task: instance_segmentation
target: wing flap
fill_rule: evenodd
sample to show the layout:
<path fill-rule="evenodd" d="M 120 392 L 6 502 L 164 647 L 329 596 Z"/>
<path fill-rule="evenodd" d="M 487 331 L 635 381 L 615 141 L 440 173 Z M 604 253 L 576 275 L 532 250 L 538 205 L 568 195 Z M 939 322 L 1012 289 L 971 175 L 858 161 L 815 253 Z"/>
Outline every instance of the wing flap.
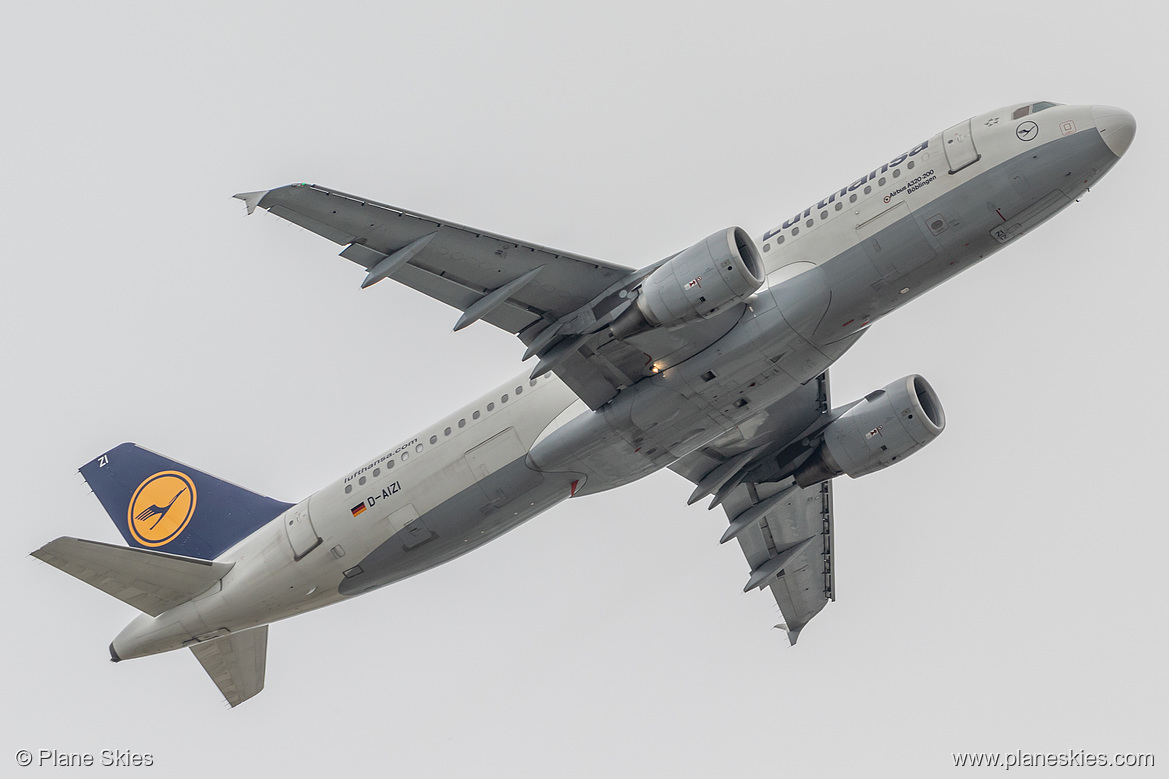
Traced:
<path fill-rule="evenodd" d="M 192 652 L 230 705 L 234 707 L 254 696 L 263 690 L 265 682 L 268 625 L 251 629 L 192 645 Z"/>
<path fill-rule="evenodd" d="M 200 560 L 141 549 L 129 548 L 69 537 L 60 537 L 31 553 L 35 557 L 95 587 L 152 616 L 156 616 L 206 591 L 232 569 L 233 564 Z"/>

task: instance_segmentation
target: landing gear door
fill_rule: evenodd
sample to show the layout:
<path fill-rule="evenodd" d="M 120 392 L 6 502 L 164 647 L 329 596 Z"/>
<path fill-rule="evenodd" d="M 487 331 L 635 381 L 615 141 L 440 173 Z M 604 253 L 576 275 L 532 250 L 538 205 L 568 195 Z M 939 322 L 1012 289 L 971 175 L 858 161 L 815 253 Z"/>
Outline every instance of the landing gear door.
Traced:
<path fill-rule="evenodd" d="M 298 561 L 322 543 L 322 541 L 310 520 L 307 500 L 288 511 L 284 516 L 285 531 L 293 552 L 294 560 Z"/>
<path fill-rule="evenodd" d="M 977 150 L 974 143 L 971 130 L 971 119 L 949 128 L 943 135 L 943 144 L 949 168 L 949 173 L 953 174 L 981 159 Z"/>

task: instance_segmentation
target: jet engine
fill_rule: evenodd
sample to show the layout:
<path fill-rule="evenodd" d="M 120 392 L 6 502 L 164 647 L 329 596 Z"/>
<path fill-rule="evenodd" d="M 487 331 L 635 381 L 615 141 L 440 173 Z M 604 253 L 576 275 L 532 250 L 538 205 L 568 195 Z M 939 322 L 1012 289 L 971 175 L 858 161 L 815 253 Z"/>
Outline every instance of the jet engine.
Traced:
<path fill-rule="evenodd" d="M 938 395 L 921 375 L 912 375 L 896 381 L 870 394 L 828 425 L 822 432 L 822 444 L 793 474 L 800 487 L 807 487 L 842 474 L 855 478 L 880 470 L 914 453 L 940 435 L 945 426 L 945 416 Z"/>
<path fill-rule="evenodd" d="M 731 227 L 716 233 L 676 255 L 658 268 L 642 282 L 636 299 L 610 326 L 615 338 L 624 338 L 655 326 L 668 326 L 709 318 L 750 297 L 764 283 L 765 271 L 761 256 L 753 241 L 741 227 Z"/>

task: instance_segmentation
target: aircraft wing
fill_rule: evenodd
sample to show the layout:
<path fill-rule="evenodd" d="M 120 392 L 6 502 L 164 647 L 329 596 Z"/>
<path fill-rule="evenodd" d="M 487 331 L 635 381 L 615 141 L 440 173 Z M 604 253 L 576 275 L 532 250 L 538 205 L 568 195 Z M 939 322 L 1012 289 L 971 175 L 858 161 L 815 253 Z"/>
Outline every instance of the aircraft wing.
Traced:
<path fill-rule="evenodd" d="M 457 330 L 481 319 L 518 336 L 528 348 L 523 358 L 539 357 L 533 377 L 552 370 L 593 410 L 657 368 L 684 360 L 724 335 L 742 314 L 736 307 L 710 319 L 680 328 L 664 328 L 623 340 L 614 339 L 606 326 L 634 300 L 626 292 L 660 262 L 637 270 L 509 238 L 314 185 L 297 183 L 276 189 L 238 194 L 250 213 L 259 207 L 345 247 L 339 254 L 368 270 L 363 288 L 388 277 L 464 312 L 454 325 Z"/>
<path fill-rule="evenodd" d="M 794 645 L 802 628 L 835 596 L 833 569 L 832 492 L 830 480 L 803 490 L 789 479 L 755 482 L 751 475 L 759 473 L 758 464 L 793 451 L 812 451 L 803 441 L 814 437 L 830 417 L 829 381 L 827 372 L 767 410 L 756 432 L 748 438 L 735 432 L 677 461 L 671 469 L 698 485 L 692 500 L 713 492 L 728 516 L 729 525 L 723 541 L 737 540 L 751 570 L 744 592 L 768 586 L 782 613 L 789 641 Z"/>
<path fill-rule="evenodd" d="M 258 627 L 191 645 L 192 652 L 232 707 L 236 706 L 262 691 L 265 683 L 268 624 Z"/>

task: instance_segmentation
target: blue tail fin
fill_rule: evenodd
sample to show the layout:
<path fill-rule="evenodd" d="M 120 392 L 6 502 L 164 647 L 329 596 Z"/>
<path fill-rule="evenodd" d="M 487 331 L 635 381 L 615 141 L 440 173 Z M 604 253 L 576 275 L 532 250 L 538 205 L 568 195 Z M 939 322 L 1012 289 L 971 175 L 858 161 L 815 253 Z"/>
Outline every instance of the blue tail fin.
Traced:
<path fill-rule="evenodd" d="M 206 560 L 212 560 L 293 505 L 256 494 L 130 443 L 123 443 L 81 467 L 80 472 L 130 546 L 160 551 Z"/>

